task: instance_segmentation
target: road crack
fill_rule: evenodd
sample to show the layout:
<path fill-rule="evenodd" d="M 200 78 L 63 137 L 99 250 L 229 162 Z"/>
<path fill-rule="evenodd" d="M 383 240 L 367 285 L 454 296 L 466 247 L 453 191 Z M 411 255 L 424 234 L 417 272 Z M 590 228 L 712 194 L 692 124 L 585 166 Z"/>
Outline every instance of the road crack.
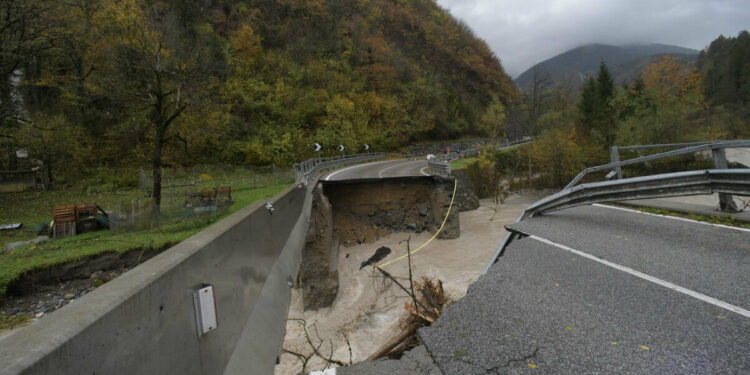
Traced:
<path fill-rule="evenodd" d="M 532 352 L 519 358 L 513 358 L 509 359 L 503 364 L 499 364 L 495 366 L 489 368 L 482 365 L 473 362 L 463 358 L 458 358 L 459 361 L 475 367 L 484 371 L 484 374 L 500 374 L 500 371 L 507 368 L 516 363 L 522 363 L 527 362 L 531 359 L 536 358 L 541 347 L 535 347 Z"/>

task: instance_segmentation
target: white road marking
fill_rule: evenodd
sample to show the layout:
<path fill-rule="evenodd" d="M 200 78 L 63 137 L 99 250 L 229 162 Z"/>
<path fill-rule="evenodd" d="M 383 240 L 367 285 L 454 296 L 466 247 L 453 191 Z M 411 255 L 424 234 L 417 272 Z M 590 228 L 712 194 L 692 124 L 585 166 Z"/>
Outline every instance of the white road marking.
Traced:
<path fill-rule="evenodd" d="M 395 164 L 397 165 L 390 166 L 383 169 L 378 172 L 378 176 L 379 178 L 383 178 L 383 177 L 382 173 L 387 170 L 403 165 L 401 164 Z"/>
<path fill-rule="evenodd" d="M 421 173 L 426 176 L 430 176 L 431 175 L 427 173 L 426 174 L 425 169 L 429 167 L 426 166 L 421 169 L 420 170 Z"/>
<path fill-rule="evenodd" d="M 750 229 L 746 228 L 730 226 L 705 222 L 674 216 L 665 215 L 649 213 L 636 210 L 619 207 L 600 204 L 593 204 L 593 206 L 605 208 L 646 215 L 659 217 L 682 221 L 687 222 L 708 225 L 716 227 L 734 230 L 746 232 L 750 232 Z"/>
<path fill-rule="evenodd" d="M 383 163 L 394 162 L 389 160 L 387 161 L 383 161 L 368 163 L 355 165 L 337 170 L 333 172 L 332 172 L 323 178 L 325 181 L 329 181 L 331 177 L 341 172 L 349 170 L 354 168 L 367 166 L 371 166 L 375 164 L 379 164 Z"/>
<path fill-rule="evenodd" d="M 744 309 L 692 290 L 680 286 L 675 284 L 624 266 L 602 259 L 579 250 L 574 249 L 564 245 L 533 235 L 528 237 L 541 242 L 559 248 L 580 256 L 600 263 L 610 267 L 654 283 L 705 302 L 736 313 L 748 318 L 750 318 L 750 311 Z"/>
<path fill-rule="evenodd" d="M 410 161 L 403 163 L 394 165 L 383 169 L 378 172 L 378 176 L 379 178 L 383 178 L 383 172 L 385 172 L 387 170 L 397 167 L 406 165 L 406 164 L 419 162 L 419 160 L 415 160 L 417 161 Z M 422 171 L 419 171 L 423 174 L 427 176 L 430 176 Z"/>

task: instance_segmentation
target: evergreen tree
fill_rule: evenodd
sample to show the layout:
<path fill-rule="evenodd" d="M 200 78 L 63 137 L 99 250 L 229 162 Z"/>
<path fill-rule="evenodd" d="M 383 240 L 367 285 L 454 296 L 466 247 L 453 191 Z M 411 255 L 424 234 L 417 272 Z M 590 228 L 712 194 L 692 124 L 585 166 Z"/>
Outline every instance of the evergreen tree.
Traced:
<path fill-rule="evenodd" d="M 721 36 L 712 42 L 708 48 L 700 53 L 698 61 L 698 67 L 704 77 L 704 90 L 708 100 L 715 105 L 747 106 L 750 102 L 750 34 L 746 30 L 739 33 L 736 38 L 728 38 Z"/>
<path fill-rule="evenodd" d="M 606 65 L 602 60 L 597 78 L 588 78 L 584 84 L 580 100 L 578 104 L 579 116 L 578 128 L 581 134 L 586 134 L 603 142 L 606 148 L 614 144 L 616 131 L 615 122 L 615 111 L 612 105 L 612 101 L 615 95 L 615 87 L 613 79 Z"/>

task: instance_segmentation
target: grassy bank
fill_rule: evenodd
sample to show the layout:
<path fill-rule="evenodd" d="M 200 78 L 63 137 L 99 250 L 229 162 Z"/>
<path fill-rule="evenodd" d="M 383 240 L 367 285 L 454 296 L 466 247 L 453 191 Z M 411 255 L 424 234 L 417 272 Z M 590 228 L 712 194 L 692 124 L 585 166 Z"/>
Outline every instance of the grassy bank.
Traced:
<path fill-rule="evenodd" d="M 451 170 L 462 170 L 466 169 L 469 165 L 479 160 L 478 159 L 477 157 L 470 157 L 472 158 L 467 158 L 455 160 L 451 162 Z"/>
<path fill-rule="evenodd" d="M 51 240 L 12 251 L 0 255 L 0 297 L 4 296 L 8 284 L 28 271 L 44 268 L 106 252 L 124 253 L 133 250 L 157 250 L 173 245 L 191 236 L 212 223 L 225 217 L 258 200 L 270 198 L 290 185 L 287 181 L 275 181 L 265 186 L 234 186 L 232 193 L 234 202 L 228 209 L 218 213 L 196 216 L 173 216 L 158 223 L 147 223 L 129 231 L 99 231 L 57 240 Z M 91 194 L 69 191 L 15 193 L 0 195 L 1 203 L 3 208 L 0 218 L 2 223 L 19 222 L 36 224 L 50 220 L 50 208 L 55 205 L 86 202 L 95 202 L 103 207 L 119 204 L 121 200 L 144 199 L 143 194 L 136 190 L 120 191 Z M 18 240 L 36 236 L 36 232 L 5 233 L 0 237 L 3 241 Z"/>

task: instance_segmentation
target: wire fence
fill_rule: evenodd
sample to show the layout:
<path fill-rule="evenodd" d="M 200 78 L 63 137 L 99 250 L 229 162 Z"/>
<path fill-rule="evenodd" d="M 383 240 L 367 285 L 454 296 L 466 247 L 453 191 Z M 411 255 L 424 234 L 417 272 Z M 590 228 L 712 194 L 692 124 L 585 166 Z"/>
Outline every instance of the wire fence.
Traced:
<path fill-rule="evenodd" d="M 111 230 L 123 232 L 152 228 L 156 226 L 175 224 L 183 225 L 191 221 L 202 222 L 215 219 L 235 204 L 237 199 L 252 190 L 285 184 L 290 184 L 294 182 L 293 170 L 274 167 L 263 169 L 254 168 L 198 166 L 197 167 L 174 169 L 165 167 L 162 171 L 162 180 L 161 201 L 158 215 L 154 215 L 152 200 L 152 179 L 149 171 L 143 170 L 139 172 L 139 190 L 103 207 Z"/>

